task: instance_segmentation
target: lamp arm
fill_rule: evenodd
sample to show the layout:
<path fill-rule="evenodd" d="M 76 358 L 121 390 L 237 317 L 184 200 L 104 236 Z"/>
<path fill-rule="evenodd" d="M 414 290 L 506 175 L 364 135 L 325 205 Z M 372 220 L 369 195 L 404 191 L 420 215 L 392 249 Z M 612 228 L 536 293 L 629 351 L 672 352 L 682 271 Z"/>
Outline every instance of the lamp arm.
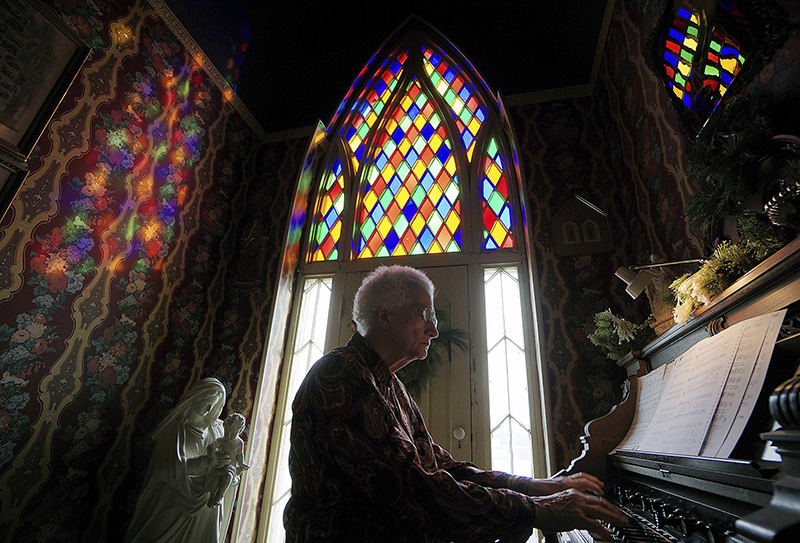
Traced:
<path fill-rule="evenodd" d="M 661 267 L 673 265 L 695 263 L 704 262 L 704 259 L 689 259 L 691 260 L 686 260 L 670 262 L 655 264 L 632 267 L 629 269 L 636 270 L 648 268 Z"/>

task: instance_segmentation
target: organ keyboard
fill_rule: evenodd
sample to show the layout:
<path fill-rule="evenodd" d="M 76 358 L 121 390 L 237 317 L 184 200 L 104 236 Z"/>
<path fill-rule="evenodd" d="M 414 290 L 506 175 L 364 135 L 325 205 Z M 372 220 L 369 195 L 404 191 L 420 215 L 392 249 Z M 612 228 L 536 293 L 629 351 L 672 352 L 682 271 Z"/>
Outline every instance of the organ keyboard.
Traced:
<path fill-rule="evenodd" d="M 719 458 L 621 450 L 615 449 L 625 436 L 637 411 L 636 387 L 632 387 L 628 397 L 607 415 L 586 425 L 582 454 L 558 475 L 583 471 L 597 475 L 606 481 L 606 496 L 630 517 L 631 523 L 625 527 L 609 527 L 615 543 L 800 543 L 800 375 L 797 371 L 800 360 L 800 239 L 797 239 L 747 274 L 696 314 L 692 321 L 672 328 L 644 349 L 638 357 L 630 356 L 621 362 L 630 377 L 641 375 L 668 363 L 715 330 L 780 309 L 787 309 L 783 328 L 775 347 L 761 395 L 743 433 L 730 458 Z M 558 539 L 562 543 L 602 542 L 583 531 L 546 535 L 548 542 Z"/>

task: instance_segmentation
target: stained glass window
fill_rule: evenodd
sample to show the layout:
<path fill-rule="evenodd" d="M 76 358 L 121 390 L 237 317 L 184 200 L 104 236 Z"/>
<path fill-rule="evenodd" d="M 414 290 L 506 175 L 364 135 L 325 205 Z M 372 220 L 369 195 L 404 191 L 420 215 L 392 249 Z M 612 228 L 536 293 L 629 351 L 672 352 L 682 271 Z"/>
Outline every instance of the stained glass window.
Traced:
<path fill-rule="evenodd" d="M 503 158 L 494 136 L 487 146 L 482 169 L 483 175 L 479 184 L 482 198 L 483 244 L 483 249 L 511 248 L 515 245 L 512 234 L 512 213 L 509 198 L 509 185 L 504 170 Z"/>
<path fill-rule="evenodd" d="M 688 108 L 693 108 L 692 98 L 694 90 L 692 86 L 692 72 L 696 59 L 700 33 L 700 12 L 692 9 L 687 3 L 677 11 L 671 28 L 667 34 L 664 55 L 664 70 L 669 80 L 668 85 L 677 98 Z"/>
<path fill-rule="evenodd" d="M 326 133 L 331 148 L 326 165 L 317 175 L 318 190 L 308 242 L 307 262 L 347 261 L 386 257 L 515 249 L 516 205 L 510 200 L 509 185 L 518 182 L 515 164 L 505 155 L 512 147 L 500 125 L 507 122 L 495 97 L 466 60 L 453 46 L 443 47 L 419 28 L 399 39 L 390 38 L 361 71 L 333 117 Z M 468 237 L 470 246 L 463 245 Z"/>
<path fill-rule="evenodd" d="M 395 106 L 381 132 L 373 156 L 356 216 L 357 240 L 356 258 L 451 252 L 460 250 L 461 222 L 460 193 L 451 141 L 433 102 L 423 90 L 415 77 L 408 85 L 402 100 Z"/>
<path fill-rule="evenodd" d="M 460 74 L 445 61 L 440 53 L 435 53 L 431 48 L 423 47 L 423 67 L 435 89 L 442 97 L 449 106 L 466 151 L 467 159 L 471 162 L 477 133 L 486 117 L 486 111 L 480 104 L 474 89 L 466 80 L 464 76 Z"/>
<path fill-rule="evenodd" d="M 370 130 L 380 116 L 395 88 L 402 72 L 403 65 L 407 58 L 407 51 L 387 59 L 383 67 L 373 79 L 357 101 L 353 105 L 348 119 L 339 132 L 345 139 L 353 153 L 352 157 L 354 169 L 356 171 L 363 156 L 365 148 L 365 140 Z"/>
<path fill-rule="evenodd" d="M 707 55 L 707 60 L 704 67 L 704 76 L 703 87 L 710 90 L 709 94 L 712 98 L 713 103 L 712 107 L 715 107 L 719 100 L 725 94 L 744 63 L 745 59 L 735 41 L 729 36 L 719 29 L 714 28 Z"/>
<path fill-rule="evenodd" d="M 748 3 L 735 0 L 722 0 L 712 3 L 682 0 L 676 8 L 670 4 L 652 38 L 650 61 L 667 87 L 674 107 L 688 134 L 693 137 L 704 127 L 735 81 L 750 78 L 769 53 L 782 39 L 785 23 L 779 15 L 780 10 L 756 9 Z"/>
<path fill-rule="evenodd" d="M 344 174 L 341 160 L 337 159 L 330 170 L 323 176 L 320 194 L 317 200 L 317 207 L 315 215 L 314 230 L 312 237 L 313 244 L 310 248 L 310 261 L 336 260 L 338 256 L 339 241 L 342 229 L 342 214 L 345 199 L 344 192 Z"/>

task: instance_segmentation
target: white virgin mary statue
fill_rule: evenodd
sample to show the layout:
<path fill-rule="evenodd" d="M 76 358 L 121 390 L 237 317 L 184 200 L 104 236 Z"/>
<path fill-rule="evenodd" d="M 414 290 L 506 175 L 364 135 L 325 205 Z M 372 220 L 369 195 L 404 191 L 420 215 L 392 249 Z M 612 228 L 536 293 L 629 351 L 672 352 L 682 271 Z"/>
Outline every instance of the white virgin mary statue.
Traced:
<path fill-rule="evenodd" d="M 213 469 L 234 469 L 214 467 L 214 460 L 208 453 L 208 446 L 224 434 L 222 422 L 219 418 L 226 400 L 226 391 L 221 382 L 214 378 L 205 378 L 189 388 L 177 405 L 152 434 L 155 444 L 145 483 L 124 540 L 130 543 L 189 543 L 219 543 L 225 539 L 234 501 L 235 486 L 228 488 L 219 504 L 208 505 L 211 488 L 207 481 Z"/>

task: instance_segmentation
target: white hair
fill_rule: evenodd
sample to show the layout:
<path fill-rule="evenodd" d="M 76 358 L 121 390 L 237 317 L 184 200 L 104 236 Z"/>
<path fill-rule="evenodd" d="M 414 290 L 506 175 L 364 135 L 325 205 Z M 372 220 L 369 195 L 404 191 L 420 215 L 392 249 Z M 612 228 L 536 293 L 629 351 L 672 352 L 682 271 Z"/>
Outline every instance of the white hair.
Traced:
<path fill-rule="evenodd" d="M 434 285 L 424 272 L 408 266 L 393 265 L 391 266 L 380 266 L 365 277 L 355 295 L 353 306 L 353 319 L 356 324 L 358 332 L 362 335 L 368 334 L 377 323 L 378 316 L 381 311 L 398 309 L 406 305 L 413 294 L 421 290 L 427 292 L 432 298 L 434 294 Z"/>

